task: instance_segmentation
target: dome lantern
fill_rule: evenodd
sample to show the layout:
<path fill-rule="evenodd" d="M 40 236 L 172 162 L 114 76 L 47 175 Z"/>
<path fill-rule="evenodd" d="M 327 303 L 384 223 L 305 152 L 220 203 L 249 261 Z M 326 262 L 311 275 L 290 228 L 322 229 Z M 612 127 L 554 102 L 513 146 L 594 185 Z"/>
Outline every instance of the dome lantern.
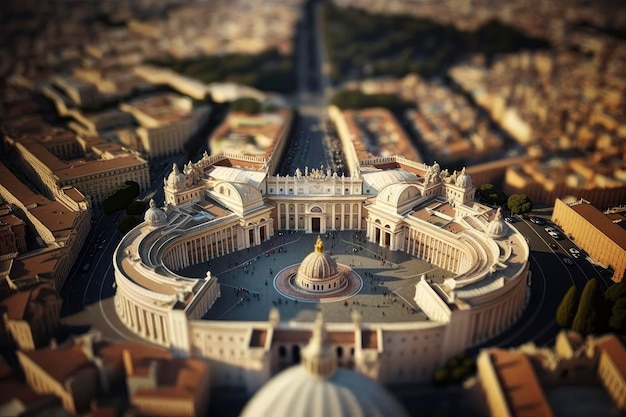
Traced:
<path fill-rule="evenodd" d="M 336 371 L 336 362 L 326 338 L 326 332 L 322 313 L 318 311 L 314 324 L 312 335 L 308 345 L 302 350 L 302 363 L 306 370 L 314 376 L 324 378 L 330 377 Z"/>

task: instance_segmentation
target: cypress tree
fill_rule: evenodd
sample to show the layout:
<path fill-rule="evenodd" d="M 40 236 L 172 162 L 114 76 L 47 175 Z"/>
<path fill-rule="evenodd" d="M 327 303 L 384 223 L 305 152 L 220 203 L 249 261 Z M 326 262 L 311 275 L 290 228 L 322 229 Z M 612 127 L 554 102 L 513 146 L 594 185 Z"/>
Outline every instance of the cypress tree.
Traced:
<path fill-rule="evenodd" d="M 573 284 L 567 291 L 558 307 L 556 317 L 557 324 L 562 328 L 570 328 L 576 314 L 579 302 L 579 295 L 576 288 Z"/>
<path fill-rule="evenodd" d="M 582 334 L 588 334 L 596 332 L 598 328 L 598 316 L 602 307 L 602 301 L 599 284 L 596 278 L 592 278 L 586 284 L 581 296 L 577 311 L 572 324 L 572 330 Z"/>

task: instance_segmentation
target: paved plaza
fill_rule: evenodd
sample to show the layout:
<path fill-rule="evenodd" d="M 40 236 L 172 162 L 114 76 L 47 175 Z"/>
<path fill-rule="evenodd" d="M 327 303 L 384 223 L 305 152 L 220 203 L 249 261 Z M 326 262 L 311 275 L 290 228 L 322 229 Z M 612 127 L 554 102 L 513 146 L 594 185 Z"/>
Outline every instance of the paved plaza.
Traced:
<path fill-rule="evenodd" d="M 282 269 L 300 262 L 313 251 L 317 234 L 308 234 L 301 232 L 277 231 L 273 238 L 259 246 L 224 256 L 206 263 L 191 266 L 178 272 L 183 276 L 203 278 L 209 268 L 213 275 L 218 277 L 221 288 L 221 296 L 204 318 L 210 320 L 267 321 L 270 308 L 274 306 L 278 307 L 282 321 L 314 321 L 316 311 L 322 311 L 326 320 L 332 322 L 351 322 L 351 311 L 355 309 L 361 313 L 363 322 L 406 322 L 427 319 L 414 302 L 415 285 L 423 274 L 438 282 L 453 274 L 429 263 L 412 257 L 400 251 L 392 251 L 369 242 L 364 242 L 362 235 L 354 231 L 335 232 L 321 235 L 326 251 L 340 264 L 348 265 L 362 278 L 363 286 L 355 295 L 341 301 L 318 303 L 295 301 L 278 292 L 274 285 L 274 278 Z"/>

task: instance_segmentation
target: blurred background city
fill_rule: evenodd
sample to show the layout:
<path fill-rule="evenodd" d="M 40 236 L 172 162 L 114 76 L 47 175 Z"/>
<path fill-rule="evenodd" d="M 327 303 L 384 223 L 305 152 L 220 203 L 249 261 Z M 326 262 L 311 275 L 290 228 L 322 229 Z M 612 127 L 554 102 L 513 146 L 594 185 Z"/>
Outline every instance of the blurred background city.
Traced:
<path fill-rule="evenodd" d="M 144 343 L 117 319 L 113 300 L 116 288 L 110 262 L 122 235 L 158 213 L 149 201 L 166 207 L 164 187 L 197 185 L 208 169 L 216 167 L 224 181 L 279 184 L 285 179 L 360 181 L 361 169 L 407 166 L 422 174 L 445 168 L 441 178 L 472 177 L 466 188 L 476 187 L 476 201 L 490 209 L 502 208 L 508 222 L 527 236 L 536 224 L 565 245 L 525 238 L 535 253 L 530 269 L 536 272 L 544 251 L 579 269 L 569 275 L 572 286 L 582 289 L 593 275 L 609 306 L 603 329 L 626 333 L 626 285 L 617 286 L 625 274 L 626 134 L 626 1 L 614 0 L 0 0 L 0 306 L 1 318 L 0 415 L 83 415 L 151 415 L 149 402 L 185 394 L 194 405 L 191 415 L 237 415 L 249 394 L 222 392 L 224 403 L 204 398 L 210 387 L 207 363 L 197 358 L 183 358 Z M 413 415 L 480 415 L 490 407 L 464 399 L 450 406 L 446 396 L 463 392 L 460 382 L 477 370 L 476 349 L 439 364 L 430 385 L 399 384 L 395 391 Z M 555 307 L 568 290 L 569 283 L 552 287 L 553 296 L 537 315 L 549 315 L 549 329 L 492 340 L 493 345 L 533 342 L 543 346 L 557 344 L 558 355 L 545 351 L 534 356 L 547 367 L 556 356 L 581 359 L 585 352 L 608 352 L 622 361 L 621 377 L 626 376 L 624 345 L 610 338 L 584 344 L 591 327 L 580 336 L 558 332 Z M 588 401 L 610 405 L 591 409 L 567 407 L 568 394 L 550 399 L 551 408 L 534 408 L 538 415 L 618 415 L 626 409 L 626 383 L 621 383 L 612 399 L 603 391 Z M 95 362 L 100 374 L 84 387 L 45 389 L 47 377 L 32 377 L 31 368 L 64 382 Z M 481 359 L 485 367 L 513 363 L 521 373 L 535 374 L 524 353 L 499 351 Z M 132 397 L 154 369 L 145 358 L 161 361 L 173 384 Z M 604 236 L 594 241 L 564 223 L 570 206 L 577 209 Z M 102 392 L 102 362 L 112 375 L 126 375 L 125 383 Z M 206 211 L 218 219 L 227 212 L 217 204 Z M 284 229 L 305 229 L 285 216 Z M 534 384 L 528 395 L 545 400 Z M 104 336 L 84 336 L 90 328 L 103 332 Z M 40 393 L 53 392 L 63 400 L 51 400 Z M 236 175 L 229 167 L 258 172 Z M 613 249 L 598 248 L 605 237 Z M 259 237 L 257 252 L 262 242 L 281 235 Z M 184 368 L 191 387 L 177 373 Z M 521 407 L 505 415 L 524 415 Z M 516 382 L 502 371 L 501 381 Z"/>

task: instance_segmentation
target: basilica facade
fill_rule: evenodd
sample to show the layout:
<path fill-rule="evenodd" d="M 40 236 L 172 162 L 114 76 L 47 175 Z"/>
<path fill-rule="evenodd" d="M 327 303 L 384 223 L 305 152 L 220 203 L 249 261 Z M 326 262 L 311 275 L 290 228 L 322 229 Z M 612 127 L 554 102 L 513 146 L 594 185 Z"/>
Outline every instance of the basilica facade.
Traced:
<path fill-rule="evenodd" d="M 349 323 L 327 321 L 326 327 L 339 363 L 384 384 L 429 381 L 436 366 L 465 349 L 493 337 L 516 321 L 526 305 L 529 293 L 529 249 L 523 235 L 504 221 L 499 211 L 474 201 L 475 188 L 465 170 L 450 173 L 435 163 L 431 166 L 398 157 L 378 158 L 361 161 L 357 175 L 351 177 L 339 176 L 329 170 L 303 168 L 288 176 L 270 175 L 261 161 L 204 155 L 203 159 L 180 168 L 175 165 L 164 182 L 165 201 L 162 208 L 153 202 L 142 223 L 123 237 L 114 255 L 117 313 L 122 322 L 145 340 L 174 350 L 179 355 L 208 357 L 212 363 L 213 385 L 243 387 L 253 392 L 285 365 L 284 361 L 308 343 L 312 326 L 310 322 L 282 322 L 279 313 L 272 309 L 267 320 L 227 321 L 202 319 L 221 295 L 220 279 L 208 266 L 205 278 L 192 278 L 180 274 L 182 269 L 263 244 L 277 233 L 296 232 L 315 235 L 344 230 L 357 231 L 368 242 L 391 251 L 401 251 L 448 272 L 448 278 L 437 283 L 426 277 L 416 281 L 413 301 L 427 319 L 405 322 L 363 320 L 357 313 Z"/>

